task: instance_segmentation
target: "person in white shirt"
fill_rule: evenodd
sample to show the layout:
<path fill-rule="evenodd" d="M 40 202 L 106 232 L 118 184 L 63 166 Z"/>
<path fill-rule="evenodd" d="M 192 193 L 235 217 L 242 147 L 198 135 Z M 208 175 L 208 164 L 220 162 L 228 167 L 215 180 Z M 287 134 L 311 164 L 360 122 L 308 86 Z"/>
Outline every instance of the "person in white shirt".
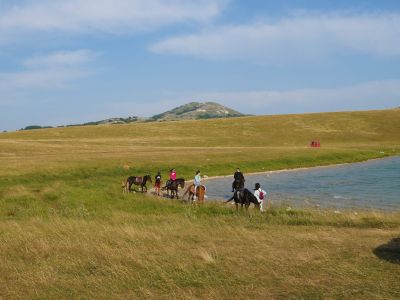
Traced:
<path fill-rule="evenodd" d="M 201 177 L 199 169 L 196 173 L 196 174 L 194 178 L 194 198 L 192 199 L 196 200 L 197 190 L 198 188 L 201 184 Z"/>
<path fill-rule="evenodd" d="M 255 184 L 254 195 L 257 199 L 260 204 L 260 211 L 263 212 L 264 212 L 263 205 L 264 200 L 266 197 L 266 191 L 265 191 L 262 189 L 261 188 L 260 183 L 257 183 Z"/>

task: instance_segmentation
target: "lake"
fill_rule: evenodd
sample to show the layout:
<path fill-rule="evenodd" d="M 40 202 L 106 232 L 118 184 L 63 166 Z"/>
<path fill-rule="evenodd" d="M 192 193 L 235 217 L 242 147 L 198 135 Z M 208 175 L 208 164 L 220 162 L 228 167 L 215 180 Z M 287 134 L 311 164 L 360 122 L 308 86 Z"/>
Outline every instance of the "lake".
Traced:
<path fill-rule="evenodd" d="M 262 187 L 267 193 L 273 204 L 286 204 L 298 207 L 310 207 L 349 208 L 378 209 L 387 211 L 400 210 L 400 156 L 358 163 L 287 171 L 248 175 L 244 174 L 246 179 L 246 188 L 253 190 L 256 182 L 260 183 Z M 232 177 L 210 179 L 205 181 L 207 188 L 207 195 L 209 199 L 227 199 L 232 196 L 231 189 Z"/>

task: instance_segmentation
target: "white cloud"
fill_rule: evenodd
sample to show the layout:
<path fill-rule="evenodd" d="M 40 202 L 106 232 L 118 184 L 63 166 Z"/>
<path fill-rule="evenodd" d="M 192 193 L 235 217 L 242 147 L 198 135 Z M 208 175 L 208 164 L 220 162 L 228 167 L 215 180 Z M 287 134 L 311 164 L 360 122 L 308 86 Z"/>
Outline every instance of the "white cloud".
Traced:
<path fill-rule="evenodd" d="M 65 87 L 73 81 L 86 77 L 89 73 L 89 71 L 82 69 L 49 68 L 44 69 L 26 70 L 20 72 L 4 73 L 0 73 L 0 91 L 20 91 L 24 89 L 52 89 Z"/>
<path fill-rule="evenodd" d="M 72 32 L 90 32 L 95 31 L 119 33 L 128 31 L 147 30 L 166 25 L 187 21 L 204 22 L 217 15 L 229 0 L 111 0 L 25 0 L 16 2 L 12 5 L 3 5 L 0 14 L 0 35 L 9 33 L 38 31 L 43 32 L 61 31 Z"/>
<path fill-rule="evenodd" d="M 397 107 L 400 105 L 400 79 L 376 81 L 361 83 L 356 85 L 333 88 L 310 88 L 280 91 L 276 90 L 255 91 L 233 92 L 205 93 L 193 94 L 189 96 L 185 96 L 186 99 L 199 99 L 202 101 L 215 101 L 237 109 L 245 113 L 258 114 L 302 113 L 309 112 L 375 109 Z"/>
<path fill-rule="evenodd" d="M 12 95 L 25 91 L 49 89 L 65 88 L 75 81 L 89 76 L 91 73 L 86 64 L 92 60 L 97 54 L 89 50 L 82 49 L 74 51 L 62 51 L 51 53 L 47 55 L 37 56 L 25 60 L 22 64 L 25 68 L 20 71 L 0 73 L 0 93 L 9 97 L 7 98 L 16 98 Z M 2 97 L 2 102 L 6 101 L 6 97 Z"/>
<path fill-rule="evenodd" d="M 247 114 L 253 114 L 257 115 L 319 112 L 336 111 L 382 109 L 396 107 L 400 106 L 400 79 L 394 79 L 392 80 L 376 81 L 366 82 L 354 85 L 334 88 L 310 88 L 287 90 L 265 90 L 243 91 L 205 92 L 200 92 L 196 93 L 190 92 L 172 92 L 164 93 L 162 97 L 155 95 L 151 96 L 143 101 L 121 101 L 115 100 L 106 104 L 102 110 L 108 112 L 108 117 L 113 116 L 121 116 L 136 115 L 148 117 L 187 103 L 193 101 L 203 102 L 212 101 L 222 104 Z M 103 118 L 107 117 L 107 114 L 103 113 Z"/>
<path fill-rule="evenodd" d="M 229 26 L 210 28 L 199 33 L 168 38 L 153 45 L 150 49 L 157 53 L 167 53 L 187 55 L 209 59 L 233 59 L 248 60 L 266 63 L 280 63 L 297 60 L 313 60 L 335 54 L 361 53 L 379 56 L 400 56 L 400 14 L 383 13 L 358 15 L 340 14 L 307 14 L 303 13 L 284 18 L 274 22 L 259 22 L 254 24 Z"/>
<path fill-rule="evenodd" d="M 98 55 L 92 51 L 84 49 L 73 51 L 62 51 L 51 53 L 47 55 L 37 56 L 26 59 L 23 63 L 23 65 L 30 68 L 41 67 L 69 66 L 80 65 L 88 62 Z"/>

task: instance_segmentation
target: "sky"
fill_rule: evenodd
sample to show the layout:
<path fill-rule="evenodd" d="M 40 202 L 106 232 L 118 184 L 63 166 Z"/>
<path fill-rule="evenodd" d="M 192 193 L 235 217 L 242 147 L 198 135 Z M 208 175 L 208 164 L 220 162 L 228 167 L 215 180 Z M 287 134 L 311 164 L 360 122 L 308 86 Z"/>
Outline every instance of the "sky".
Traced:
<path fill-rule="evenodd" d="M 135 116 L 148 117 L 192 101 L 214 101 L 247 114 L 280 114 L 393 108 L 400 106 L 400 1 L 396 0 L 192 0 L 0 0 L 0 131 L 15 130 L 30 125 L 55 126 L 101 120 L 106 118 Z"/>

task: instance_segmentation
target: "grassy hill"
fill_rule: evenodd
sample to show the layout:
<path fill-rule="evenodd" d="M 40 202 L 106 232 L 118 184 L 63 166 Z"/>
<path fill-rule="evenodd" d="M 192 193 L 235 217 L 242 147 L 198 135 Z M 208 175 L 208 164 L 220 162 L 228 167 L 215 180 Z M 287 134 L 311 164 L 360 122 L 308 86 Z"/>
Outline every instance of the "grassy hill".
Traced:
<path fill-rule="evenodd" d="M 192 102 L 187 104 L 177 107 L 169 111 L 153 116 L 148 120 L 157 121 L 177 120 L 190 119 L 205 119 L 224 118 L 239 117 L 244 115 L 234 110 L 214 102 L 207 102 L 203 103 L 197 102 Z"/>
<path fill-rule="evenodd" d="M 117 117 L 77 124 L 73 124 L 57 127 L 87 126 L 96 125 L 104 125 L 127 124 L 138 122 L 170 121 L 173 120 L 184 120 L 189 119 L 193 120 L 204 119 L 227 118 L 244 116 L 244 115 L 234 110 L 214 102 L 207 102 L 203 103 L 197 102 L 191 102 L 160 114 L 147 118 L 142 118 L 135 116 L 125 117 L 127 118 Z M 51 126 L 29 125 L 20 130 L 30 130 L 54 128 Z"/>
<path fill-rule="evenodd" d="M 394 252 L 393 241 L 399 237 L 400 215 L 369 212 L 335 214 L 327 210 L 307 211 L 274 207 L 263 215 L 251 210 L 248 214 L 235 212 L 232 207 L 212 202 L 200 208 L 188 206 L 178 202 L 140 194 L 122 194 L 120 183 L 127 175 L 154 173 L 160 168 L 165 178 L 168 169 L 175 166 L 179 176 L 192 177 L 195 170 L 201 169 L 203 174 L 212 175 L 231 174 L 237 166 L 247 172 L 357 161 L 400 153 L 400 110 L 247 117 L 212 120 L 140 123 L 45 129 L 0 134 L 0 298 L 150 298 L 154 299 L 187 298 L 235 299 L 254 298 L 353 298 L 397 299 L 400 293 L 398 265 L 383 249 Z M 320 139 L 323 148 L 313 149 L 308 146 L 311 139 Z"/>
<path fill-rule="evenodd" d="M 124 125 L 106 125 L 47 129 L 5 133 L 0 133 L 0 175 L 60 170 L 67 169 L 71 170 L 93 168 L 92 172 L 110 172 L 111 176 L 128 174 L 132 172 L 156 172 L 159 168 L 164 171 L 169 170 L 171 166 L 180 167 L 180 175 L 192 176 L 193 170 L 201 168 L 204 174 L 214 175 L 229 174 L 239 165 L 246 172 L 356 161 L 398 153 L 400 142 L 400 110 L 383 110 L 378 111 L 331 113 L 296 115 L 257 116 L 226 119 L 204 120 L 190 120 L 156 123 L 135 123 Z M 319 139 L 322 145 L 322 149 L 310 149 L 309 142 L 314 139 Z M 124 166 L 130 166 L 134 170 L 125 171 Z"/>

